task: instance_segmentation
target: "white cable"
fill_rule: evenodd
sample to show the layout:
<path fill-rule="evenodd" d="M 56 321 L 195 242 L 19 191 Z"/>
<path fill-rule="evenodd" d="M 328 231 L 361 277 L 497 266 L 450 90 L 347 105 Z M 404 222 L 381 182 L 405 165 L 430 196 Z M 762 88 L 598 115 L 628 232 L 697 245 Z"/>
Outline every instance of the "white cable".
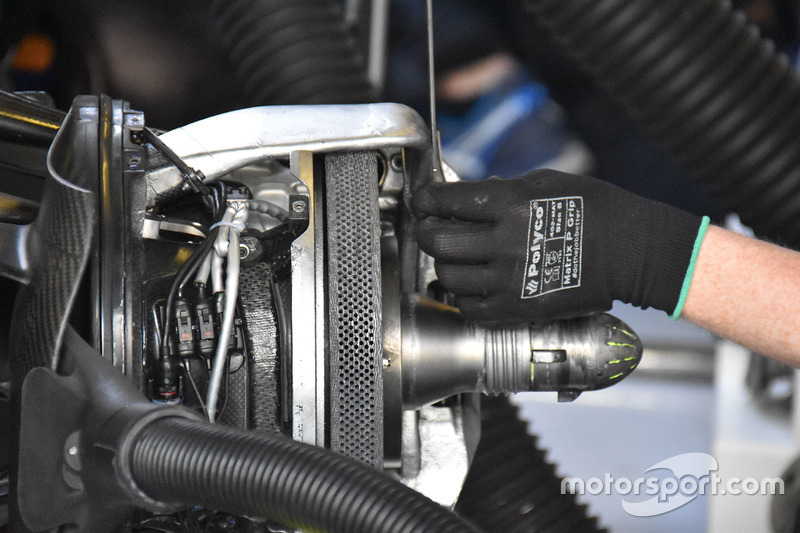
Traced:
<path fill-rule="evenodd" d="M 221 293 L 224 291 L 223 270 L 223 266 L 224 258 L 213 252 L 211 259 L 211 268 L 212 294 Z"/>
<path fill-rule="evenodd" d="M 196 274 L 194 282 L 196 284 L 202 284 L 203 286 L 207 286 L 209 277 L 211 271 L 212 263 L 212 258 L 214 254 L 207 254 L 202 263 Z"/>
<path fill-rule="evenodd" d="M 231 203 L 226 209 L 221 219 L 217 224 L 219 226 L 219 230 L 217 233 L 217 237 L 214 243 L 214 250 L 217 255 L 224 258 L 227 253 L 228 236 L 233 224 L 233 220 L 238 208 L 239 203 Z"/>
<path fill-rule="evenodd" d="M 231 226 L 235 211 L 231 208 L 233 204 L 226 209 L 220 222 L 220 226 L 217 235 L 213 248 L 211 267 L 212 291 L 215 294 L 224 292 L 223 269 L 223 264 L 227 251 L 229 230 Z M 223 309 L 217 309 L 218 314 Z"/>
<path fill-rule="evenodd" d="M 230 220 L 226 217 L 230 211 L 233 225 L 221 227 L 220 234 L 228 232 L 223 238 L 227 243 L 227 258 L 223 313 L 221 329 L 217 341 L 217 346 L 207 393 L 206 408 L 209 421 L 215 423 L 216 407 L 220 392 L 224 373 L 224 367 L 227 363 L 228 344 L 232 333 L 236 303 L 238 295 L 238 287 L 240 266 L 239 245 L 239 229 L 234 224 L 244 224 L 247 216 L 246 206 L 241 202 L 231 203 L 227 209 L 223 220 Z M 219 238 L 215 244 L 219 244 L 218 253 L 222 251 L 223 245 Z"/>

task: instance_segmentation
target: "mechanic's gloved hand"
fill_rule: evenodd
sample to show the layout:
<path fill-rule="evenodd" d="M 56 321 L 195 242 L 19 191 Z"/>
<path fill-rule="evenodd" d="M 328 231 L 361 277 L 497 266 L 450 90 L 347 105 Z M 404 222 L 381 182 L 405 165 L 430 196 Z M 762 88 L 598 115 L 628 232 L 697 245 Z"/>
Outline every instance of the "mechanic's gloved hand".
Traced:
<path fill-rule="evenodd" d="M 478 182 L 436 183 L 426 187 L 413 198 L 412 207 L 420 217 L 418 245 L 435 259 L 436 274 L 444 287 L 457 296 L 457 304 L 468 319 L 478 321 L 533 321 L 572 317 L 610 309 L 614 300 L 660 309 L 677 318 L 683 306 L 695 260 L 708 220 L 658 202 L 648 200 L 600 180 L 542 169 L 516 179 L 493 178 Z"/>

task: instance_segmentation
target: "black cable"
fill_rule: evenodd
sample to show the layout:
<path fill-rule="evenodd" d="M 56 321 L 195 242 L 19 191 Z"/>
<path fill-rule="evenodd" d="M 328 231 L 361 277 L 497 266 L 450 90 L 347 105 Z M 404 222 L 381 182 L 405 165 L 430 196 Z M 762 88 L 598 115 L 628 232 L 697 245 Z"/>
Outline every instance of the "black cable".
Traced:
<path fill-rule="evenodd" d="M 211 190 L 212 206 L 212 225 L 220 221 L 223 215 L 227 196 L 224 184 L 216 184 Z M 182 294 L 185 285 L 202 263 L 201 259 L 197 257 L 198 265 L 194 271 L 181 279 L 177 291 L 178 295 Z M 204 260 L 210 251 L 205 253 L 202 259 Z M 206 237 L 207 241 L 210 236 L 210 232 L 208 237 Z M 221 185 L 221 187 L 216 187 L 216 185 Z M 194 260 L 194 256 L 190 259 Z"/>
<path fill-rule="evenodd" d="M 272 275 L 269 280 L 275 306 L 279 322 L 279 331 L 283 342 L 281 344 L 282 351 L 289 352 L 292 344 L 291 339 L 291 331 L 289 327 L 288 317 L 286 309 L 285 303 L 275 280 L 274 275 Z"/>
<path fill-rule="evenodd" d="M 163 321 L 163 317 L 159 312 L 158 306 L 161 301 L 157 301 L 153 303 L 151 309 L 152 313 L 154 322 L 154 327 L 155 331 L 154 337 L 154 341 L 156 344 L 156 348 L 155 352 L 157 355 L 161 353 L 161 324 Z"/>
<path fill-rule="evenodd" d="M 230 354 L 225 362 L 226 366 L 225 371 L 225 383 L 224 387 L 225 393 L 223 404 L 219 412 L 216 416 L 216 420 L 221 420 L 226 408 L 228 404 L 229 392 L 230 370 Z"/>
<path fill-rule="evenodd" d="M 290 369 L 288 364 L 292 344 L 291 329 L 285 303 L 282 295 L 276 282 L 273 269 L 269 282 L 277 317 L 277 322 L 279 334 L 280 352 L 279 351 L 281 368 L 280 373 L 280 382 L 281 390 L 288 391 Z M 288 401 L 281 401 L 281 419 L 288 422 L 290 415 L 288 409 Z"/>
<path fill-rule="evenodd" d="M 201 259 L 200 257 L 195 258 L 194 254 L 190 259 L 197 262 L 196 265 L 193 265 L 193 271 L 188 273 L 181 279 L 177 289 L 177 295 L 182 296 L 184 288 L 186 284 L 197 271 L 205 260 L 210 252 L 210 250 L 204 253 Z"/>
<path fill-rule="evenodd" d="M 204 402 L 194 379 L 191 373 L 191 369 L 190 360 L 183 360 L 183 365 L 186 372 L 191 385 L 197 397 L 203 412 L 207 412 Z"/>
<path fill-rule="evenodd" d="M 145 139 L 177 167 L 194 191 L 204 195 L 204 200 L 207 204 L 211 194 L 209 189 L 203 181 L 205 177 L 202 172 L 197 171 L 189 166 L 168 146 L 164 143 L 154 131 L 149 128 L 143 128 Z"/>
<path fill-rule="evenodd" d="M 169 338 L 172 328 L 172 316 L 174 312 L 175 300 L 182 292 L 184 285 L 198 270 L 212 249 L 218 232 L 218 228 L 212 228 L 200 246 L 184 264 L 180 267 L 171 284 L 167 295 L 165 307 L 165 315 L 163 321 L 163 328 L 157 341 L 157 356 L 161 362 L 169 356 Z M 226 185 L 222 182 L 215 182 L 210 190 L 211 196 L 212 219 L 214 223 L 219 222 L 225 211 L 227 199 Z M 191 385 L 200 403 L 205 413 L 205 404 L 191 373 L 191 367 L 185 360 L 183 366 L 187 374 Z"/>
<path fill-rule="evenodd" d="M 186 261 L 181 265 L 170 285 L 165 304 L 163 324 L 163 330 L 156 342 L 157 351 L 155 373 L 159 387 L 158 396 L 170 398 L 176 394 L 175 384 L 177 379 L 177 370 L 175 361 L 171 358 L 170 349 L 170 336 L 173 332 L 172 327 L 175 312 L 176 298 L 181 297 L 184 286 L 189 279 L 193 277 L 211 252 L 213 248 L 219 229 L 212 224 L 212 229 L 208 233 L 205 239 Z M 206 204 L 212 210 L 212 221 L 216 223 L 222 219 L 227 205 L 227 198 L 226 187 L 224 183 L 215 183 L 209 191 Z M 195 383 L 191 383 L 196 393 L 200 394 Z M 190 380 L 193 377 L 189 371 Z"/>
<path fill-rule="evenodd" d="M 168 348 L 169 336 L 171 328 L 171 319 L 174 308 L 174 300 L 177 295 L 183 280 L 195 274 L 208 253 L 212 250 L 219 229 L 218 227 L 211 230 L 201 245 L 181 267 L 178 271 L 170 287 L 166 304 L 166 316 L 164 322 L 164 329 L 162 334 L 161 357 L 167 356 Z"/>
<path fill-rule="evenodd" d="M 196 273 L 205 258 L 211 251 L 219 229 L 215 228 L 210 231 L 201 245 L 181 267 L 174 278 L 169 290 L 166 303 L 166 316 L 164 322 L 164 329 L 162 333 L 162 342 L 159 353 L 161 358 L 166 356 L 171 328 L 171 319 L 174 308 L 174 300 L 188 279 Z M 227 195 L 225 183 L 215 182 L 211 188 L 212 208 L 212 218 L 214 223 L 219 222 L 224 214 L 227 202 Z"/>
<path fill-rule="evenodd" d="M 222 181 L 217 180 L 212 185 L 212 189 L 217 191 L 219 195 L 217 199 L 217 206 L 218 212 L 215 216 L 221 216 L 227 203 L 227 188 L 226 184 Z"/>

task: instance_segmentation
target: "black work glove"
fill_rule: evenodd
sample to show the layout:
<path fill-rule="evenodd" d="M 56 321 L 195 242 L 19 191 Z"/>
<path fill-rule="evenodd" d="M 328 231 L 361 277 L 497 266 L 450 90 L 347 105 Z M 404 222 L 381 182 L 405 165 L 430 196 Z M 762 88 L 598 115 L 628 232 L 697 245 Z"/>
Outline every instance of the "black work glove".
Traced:
<path fill-rule="evenodd" d="M 478 182 L 437 183 L 427 186 L 413 198 L 412 207 L 421 218 L 418 238 L 420 247 L 434 258 L 436 274 L 444 288 L 456 295 L 456 302 L 467 319 L 477 321 L 531 321 L 573 317 L 610 309 L 615 299 L 645 308 L 652 307 L 675 314 L 686 277 L 708 221 L 661 203 L 643 198 L 600 180 L 548 170 L 539 170 L 517 179 L 493 178 Z"/>

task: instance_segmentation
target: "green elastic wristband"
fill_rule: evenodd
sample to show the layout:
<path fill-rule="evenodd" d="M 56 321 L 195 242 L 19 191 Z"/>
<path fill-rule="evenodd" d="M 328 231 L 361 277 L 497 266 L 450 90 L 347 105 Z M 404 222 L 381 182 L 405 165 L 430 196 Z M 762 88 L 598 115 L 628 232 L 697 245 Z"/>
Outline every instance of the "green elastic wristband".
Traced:
<path fill-rule="evenodd" d="M 679 299 L 674 311 L 669 317 L 674 320 L 679 319 L 687 299 L 701 245 L 703 241 L 711 220 L 708 216 L 703 216 L 694 245 L 692 253 L 685 277 L 683 282 Z"/>

